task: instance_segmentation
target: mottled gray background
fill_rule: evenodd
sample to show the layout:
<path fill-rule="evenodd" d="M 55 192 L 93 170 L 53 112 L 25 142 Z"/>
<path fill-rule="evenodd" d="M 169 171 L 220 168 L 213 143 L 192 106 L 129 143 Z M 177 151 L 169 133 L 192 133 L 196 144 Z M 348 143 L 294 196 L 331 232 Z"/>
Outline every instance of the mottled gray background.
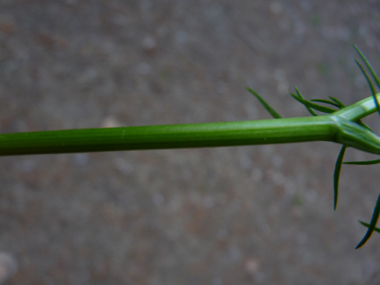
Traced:
<path fill-rule="evenodd" d="M 337 212 L 333 211 L 333 169 L 340 146 L 332 143 L 320 143 L 223 148 L 7 157 L 0 159 L 0 252 L 11 268 L 0 264 L 0 270 L 16 273 L 5 284 L 347 284 L 380 284 L 380 237 L 376 234 L 361 250 L 353 250 L 366 231 L 358 222 L 358 218 L 369 222 L 378 193 L 379 167 L 343 166 L 341 192 Z M 245 88 L 249 85 L 266 98 L 284 117 L 307 116 L 305 109 L 288 95 L 296 84 L 306 98 L 327 98 L 330 94 L 349 104 L 371 95 L 365 81 L 353 60 L 356 56 L 351 44 L 356 43 L 380 71 L 380 6 L 378 1 L 332 1 L 291 0 L 287 1 L 207 0 L 52 1 L 0 0 L 0 131 L 5 133 L 56 129 L 248 120 L 271 118 Z M 351 149 L 346 159 L 360 159 L 372 157 Z M 367 121 L 378 130 L 379 117 Z"/>

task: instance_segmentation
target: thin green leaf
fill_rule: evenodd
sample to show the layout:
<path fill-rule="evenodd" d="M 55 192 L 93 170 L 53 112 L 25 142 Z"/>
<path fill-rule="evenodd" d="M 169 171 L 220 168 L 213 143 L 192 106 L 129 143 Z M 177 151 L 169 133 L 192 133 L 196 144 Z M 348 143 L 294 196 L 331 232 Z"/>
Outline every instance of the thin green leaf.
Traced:
<path fill-rule="evenodd" d="M 361 161 L 355 161 L 345 162 L 342 164 L 357 165 L 371 165 L 378 164 L 380 163 L 380 159 L 376 159 L 378 160 Z"/>
<path fill-rule="evenodd" d="M 364 245 L 368 240 L 371 236 L 373 232 L 374 231 L 379 218 L 380 212 L 380 195 L 379 195 L 377 200 L 375 208 L 367 231 L 364 237 L 363 238 L 356 247 L 356 249 L 357 249 Z"/>
<path fill-rule="evenodd" d="M 346 145 L 343 145 L 338 156 L 335 166 L 334 175 L 334 210 L 336 210 L 338 199 L 339 191 L 338 193 L 339 187 L 339 181 L 342 164 L 345 152 L 345 151 L 347 147 Z"/>
<path fill-rule="evenodd" d="M 368 60 L 362 51 L 355 45 L 353 45 L 355 49 L 370 71 L 371 75 L 375 82 L 378 87 L 379 89 L 380 87 L 380 82 L 379 78 L 377 74 Z M 368 84 L 369 83 L 372 94 L 377 108 L 378 113 L 380 116 L 380 105 L 376 95 L 376 93 L 371 81 L 361 65 L 356 61 L 367 80 Z"/>
<path fill-rule="evenodd" d="M 283 118 L 271 107 L 270 106 L 261 96 L 250 88 L 247 87 L 246 89 L 256 97 L 268 112 L 276 119 Z"/>
<path fill-rule="evenodd" d="M 318 116 L 318 114 L 313 111 L 315 110 L 313 110 L 309 107 L 304 104 L 304 105 L 311 115 L 316 116 Z M 297 88 L 296 86 L 295 88 L 296 92 L 298 96 L 299 97 L 304 100 L 304 98 Z"/>
<path fill-rule="evenodd" d="M 372 129 L 360 120 L 356 121 L 357 124 L 365 128 L 371 132 L 373 133 Z"/>
<path fill-rule="evenodd" d="M 380 116 L 380 105 L 377 98 L 375 89 L 370 78 L 369 77 L 361 64 L 355 58 L 355 61 L 359 67 L 366 79 L 371 91 L 379 116 Z"/>
<path fill-rule="evenodd" d="M 372 95 L 375 95 L 376 94 L 375 89 L 370 78 L 364 68 L 360 63 L 359 61 L 355 59 L 355 61 L 358 66 L 365 77 L 367 81 L 371 91 Z"/>
<path fill-rule="evenodd" d="M 368 228 L 371 226 L 369 224 L 359 220 L 359 224 L 360 223 Z M 375 226 L 374 231 L 375 231 L 379 233 L 380 233 L 380 229 L 376 227 Z"/>
<path fill-rule="evenodd" d="M 335 98 L 331 96 L 329 96 L 329 98 L 340 106 L 340 108 L 344 108 L 345 106 L 341 101 L 336 98 Z"/>
<path fill-rule="evenodd" d="M 312 99 L 309 101 L 322 103 L 329 104 L 338 108 L 340 108 L 340 104 L 339 106 L 336 102 L 324 99 Z"/>
<path fill-rule="evenodd" d="M 370 72 L 378 87 L 379 89 L 380 87 L 380 82 L 379 78 L 377 74 L 368 60 L 362 51 L 354 44 L 353 46 L 354 48 L 357 52 L 361 58 L 365 63 L 367 67 L 370 71 Z"/>
<path fill-rule="evenodd" d="M 296 95 L 292 93 L 290 93 L 291 96 L 306 107 L 309 107 L 322 112 L 327 113 L 332 113 L 336 111 L 336 110 L 323 106 L 313 103 L 303 99 Z"/>

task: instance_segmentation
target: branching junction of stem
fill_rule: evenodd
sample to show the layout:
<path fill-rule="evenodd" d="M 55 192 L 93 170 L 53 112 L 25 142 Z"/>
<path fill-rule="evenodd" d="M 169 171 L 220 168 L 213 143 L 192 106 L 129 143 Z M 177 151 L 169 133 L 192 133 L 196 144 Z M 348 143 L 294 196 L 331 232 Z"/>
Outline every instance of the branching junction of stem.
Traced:
<path fill-rule="evenodd" d="M 374 134 L 370 128 L 360 121 L 361 119 L 377 111 L 380 113 L 379 101 L 380 94 L 376 94 L 375 89 L 370 78 L 359 62 L 356 61 L 367 80 L 371 90 L 372 96 L 347 107 L 337 99 L 332 97 L 328 100 L 323 99 L 305 100 L 296 87 L 296 93 L 291 96 L 305 106 L 313 117 L 283 118 L 275 111 L 252 89 L 248 89 L 263 105 L 275 119 L 250 121 L 189 124 L 128 127 L 114 128 L 81 129 L 17 133 L 0 134 L 0 156 L 36 154 L 51 154 L 85 152 L 187 148 L 234 146 L 272 144 L 317 141 L 328 141 L 342 144 L 342 148 L 337 161 L 334 176 L 334 208 L 337 208 L 339 177 L 346 147 L 351 147 L 375 154 L 380 154 L 380 138 Z M 358 244 L 357 248 L 363 245 L 369 238 L 374 231 L 380 231 L 376 226 L 380 213 L 380 195 L 379 197 L 370 224 L 360 222 L 369 229 L 362 241 Z M 376 84 L 380 89 L 380 81 L 377 75 L 362 52 L 354 46 L 364 62 Z M 367 162 L 349 162 L 349 164 L 369 164 L 380 163 L 380 159 Z M 328 115 L 318 115 L 315 111 L 326 113 Z M 335 109 L 322 105 L 324 104 L 332 105 Z"/>

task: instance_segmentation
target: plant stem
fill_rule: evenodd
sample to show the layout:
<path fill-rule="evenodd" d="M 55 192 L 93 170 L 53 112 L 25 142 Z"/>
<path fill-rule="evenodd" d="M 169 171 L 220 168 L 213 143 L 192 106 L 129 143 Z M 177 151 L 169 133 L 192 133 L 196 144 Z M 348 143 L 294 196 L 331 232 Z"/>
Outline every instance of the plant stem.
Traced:
<path fill-rule="evenodd" d="M 371 96 L 344 108 L 333 113 L 335 115 L 346 119 L 350 121 L 356 121 L 369 115 L 377 111 L 376 105 L 372 96 Z M 376 94 L 376 96 L 379 100 L 380 98 L 380 93 Z"/>
<path fill-rule="evenodd" d="M 318 117 L 293 118 L 277 120 L 266 120 L 235 122 L 203 123 L 195 124 L 146 126 L 113 128 L 83 129 L 52 131 L 18 133 L 4 134 L 0 135 L 0 155 L 42 154 L 109 151 L 126 150 L 137 150 L 183 148 L 216 147 L 282 143 L 300 142 L 321 140 L 328 141 L 333 141 L 336 133 L 335 122 L 327 116 Z"/>
<path fill-rule="evenodd" d="M 376 107 L 373 99 L 370 97 L 329 115 L 310 117 L 234 122 L 204 123 L 195 124 L 147 126 L 114 128 L 80 129 L 34 132 L 0 134 L 0 156 L 32 154 L 48 154 L 132 150 L 215 147 L 251 145 L 301 142 L 312 141 L 331 141 L 354 147 L 368 152 L 380 154 L 380 138 L 364 128 L 353 122 L 376 111 Z"/>

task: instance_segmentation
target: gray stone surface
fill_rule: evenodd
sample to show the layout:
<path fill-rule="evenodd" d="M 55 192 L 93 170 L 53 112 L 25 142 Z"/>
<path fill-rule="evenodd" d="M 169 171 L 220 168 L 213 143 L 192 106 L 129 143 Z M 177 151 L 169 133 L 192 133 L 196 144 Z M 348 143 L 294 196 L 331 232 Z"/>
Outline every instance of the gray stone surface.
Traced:
<path fill-rule="evenodd" d="M 332 175 L 339 145 L 322 143 L 202 149 L 5 157 L 0 159 L 0 250 L 11 254 L 19 268 L 7 284 L 346 284 L 375 284 L 379 283 L 380 239 L 375 235 L 364 248 L 354 251 L 365 231 L 357 219 L 369 221 L 378 193 L 378 167 L 343 167 L 340 199 L 337 211 L 333 211 Z M 377 1 L 250 1 L 236 0 L 120 1 L 53 1 L 1 0 L 0 5 L 0 131 L 4 133 L 55 129 L 247 120 L 269 118 L 265 111 L 244 88 L 250 86 L 259 92 L 285 117 L 306 116 L 307 112 L 288 95 L 296 84 L 306 98 L 327 98 L 330 94 L 349 104 L 370 95 L 364 79 L 353 60 L 356 55 L 350 44 L 357 43 L 380 71 L 380 7 Z M 346 159 L 362 159 L 370 156 L 350 149 Z M 378 131 L 378 116 L 367 120 Z"/>

